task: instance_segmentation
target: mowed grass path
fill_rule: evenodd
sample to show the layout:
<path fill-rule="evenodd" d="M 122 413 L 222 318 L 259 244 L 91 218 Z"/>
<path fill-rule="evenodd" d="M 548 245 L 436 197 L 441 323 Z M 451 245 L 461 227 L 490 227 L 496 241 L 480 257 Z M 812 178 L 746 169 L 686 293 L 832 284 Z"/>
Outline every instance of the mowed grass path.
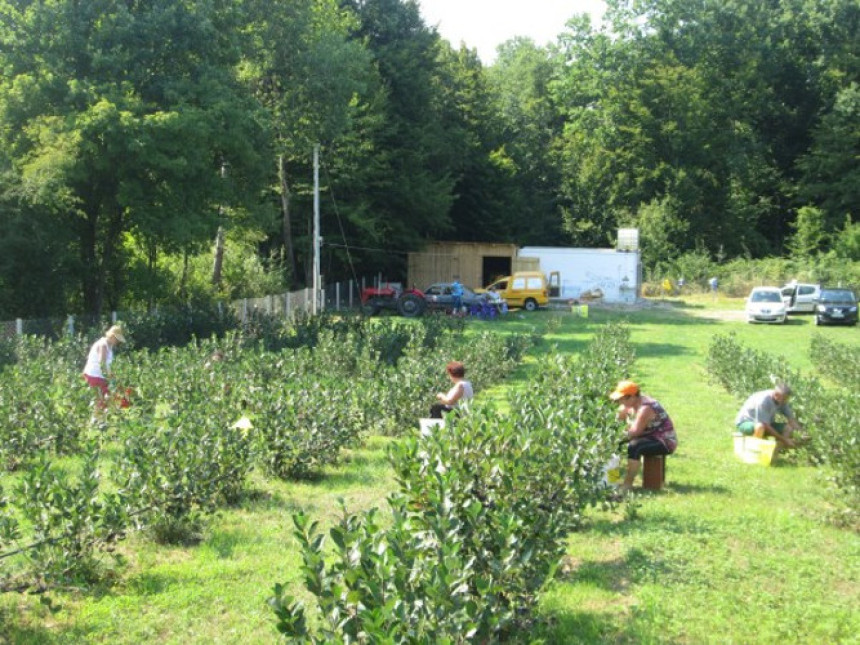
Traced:
<path fill-rule="evenodd" d="M 504 386 L 483 394 L 503 402 L 507 388 L 527 387 L 529 373 L 547 351 L 578 352 L 588 341 L 596 327 L 610 320 L 628 320 L 637 354 L 636 375 L 648 392 L 663 402 L 677 424 L 682 447 L 669 461 L 666 490 L 612 511 L 592 511 L 580 532 L 571 536 L 564 568 L 551 584 L 540 610 L 547 626 L 529 636 L 554 643 L 853 643 L 860 633 L 860 543 L 856 534 L 827 524 L 828 495 L 816 469 L 790 462 L 769 469 L 737 463 L 732 455 L 731 428 L 738 402 L 708 382 L 703 365 L 712 334 L 735 330 L 741 340 L 757 348 L 786 355 L 796 367 L 809 370 L 809 337 L 818 331 L 807 316 L 780 327 L 756 327 L 720 319 L 719 308 L 740 308 L 740 302 L 700 300 L 670 309 L 647 309 L 635 312 L 593 311 L 588 320 L 553 311 L 512 315 L 503 323 L 475 323 L 479 329 L 517 330 L 558 320 L 545 345 Z M 137 535 L 122 545 L 127 561 L 116 582 L 89 589 L 52 592 L 53 612 L 31 595 L 0 594 L 0 643 L 271 643 L 279 641 L 265 601 L 274 582 L 290 583 L 301 596 L 300 556 L 291 536 L 291 513 L 302 508 L 328 525 L 338 516 L 341 497 L 351 511 L 382 505 L 394 483 L 383 452 L 390 439 L 371 438 L 366 448 L 349 454 L 345 462 L 317 483 L 297 484 L 254 478 L 251 495 L 239 507 L 220 512 L 202 545 L 188 548 L 162 548 Z M 820 331 L 842 342 L 860 344 L 860 329 L 827 329 Z"/>

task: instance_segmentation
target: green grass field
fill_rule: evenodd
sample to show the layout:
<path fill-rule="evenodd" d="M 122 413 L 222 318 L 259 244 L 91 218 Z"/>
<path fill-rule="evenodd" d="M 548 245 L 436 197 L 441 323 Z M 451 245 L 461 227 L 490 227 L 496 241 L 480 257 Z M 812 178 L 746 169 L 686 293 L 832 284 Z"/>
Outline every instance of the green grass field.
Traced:
<path fill-rule="evenodd" d="M 506 388 L 526 387 L 530 369 L 548 352 L 578 352 L 603 321 L 628 320 L 637 357 L 636 376 L 645 391 L 661 401 L 674 419 L 682 445 L 668 463 L 666 488 L 658 493 L 643 494 L 613 510 L 590 512 L 581 531 L 570 536 L 567 558 L 541 604 L 541 628 L 529 636 L 553 643 L 860 643 L 860 537 L 827 521 L 832 499 L 819 471 L 789 458 L 770 468 L 739 463 L 733 456 L 731 432 L 738 401 L 709 383 L 703 365 L 712 335 L 734 330 L 744 344 L 785 356 L 798 368 L 810 370 L 809 339 L 816 332 L 845 343 L 860 344 L 858 328 L 815 328 L 809 316 L 795 317 L 785 326 L 750 326 L 722 313 L 742 308 L 741 302 L 703 297 L 635 311 L 595 310 L 585 319 L 554 311 L 512 315 L 504 323 L 475 323 L 509 330 L 549 324 L 547 341 L 502 388 L 478 394 L 504 400 Z M 278 641 L 266 600 L 274 582 L 292 583 L 301 594 L 300 559 L 291 535 L 291 514 L 300 508 L 328 523 L 339 515 L 339 498 L 353 511 L 381 505 L 394 484 L 383 452 L 388 439 L 372 437 L 364 449 L 350 453 L 347 460 L 316 484 L 295 484 L 255 478 L 250 496 L 238 507 L 218 514 L 202 544 L 189 548 L 158 546 L 138 535 L 120 545 L 127 559 L 114 580 L 93 588 L 50 592 L 51 607 L 34 595 L 7 593 L 0 596 L 0 638 L 12 643 L 262 643 Z"/>

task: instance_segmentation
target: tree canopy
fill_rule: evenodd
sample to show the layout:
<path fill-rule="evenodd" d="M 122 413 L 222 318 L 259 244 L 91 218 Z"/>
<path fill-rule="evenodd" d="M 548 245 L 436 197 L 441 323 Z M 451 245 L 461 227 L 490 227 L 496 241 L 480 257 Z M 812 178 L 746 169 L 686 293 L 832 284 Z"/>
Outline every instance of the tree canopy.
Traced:
<path fill-rule="evenodd" d="M 423 22 L 415 0 L 51 0 L 0 0 L 0 308 L 6 317 L 92 312 L 143 302 L 185 302 L 192 296 L 189 274 L 213 248 L 252 255 L 259 287 L 306 285 L 310 263 L 312 148 L 322 148 L 324 267 L 328 279 L 380 274 L 402 278 L 407 253 L 431 240 L 502 241 L 520 244 L 607 246 L 619 227 L 640 227 L 645 263 L 652 266 L 689 252 L 729 258 L 822 253 L 856 254 L 856 217 L 860 200 L 860 7 L 853 0 L 793 0 L 753 3 L 746 0 L 609 0 L 605 22 L 594 26 L 586 16 L 572 16 L 553 46 L 540 47 L 525 37 L 501 45 L 496 62 L 486 67 L 467 43 L 454 48 Z M 248 279 L 212 284 L 210 296 L 257 295 Z"/>

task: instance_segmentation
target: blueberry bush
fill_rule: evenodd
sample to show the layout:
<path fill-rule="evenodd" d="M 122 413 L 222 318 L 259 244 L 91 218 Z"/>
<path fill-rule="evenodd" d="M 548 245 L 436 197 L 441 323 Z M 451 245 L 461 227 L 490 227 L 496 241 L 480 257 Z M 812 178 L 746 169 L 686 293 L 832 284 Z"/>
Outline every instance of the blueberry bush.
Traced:
<path fill-rule="evenodd" d="M 0 410 L 8 421 L 0 430 L 0 466 L 13 484 L 0 493 L 0 588 L 13 589 L 98 578 L 115 555 L 116 543 L 133 530 L 144 530 L 158 542 L 187 544 L 197 541 L 219 508 L 242 502 L 251 471 L 284 479 L 322 478 L 346 448 L 359 446 L 370 433 L 409 434 L 437 391 L 445 385 L 444 365 L 454 357 L 469 364 L 477 390 L 505 377 L 536 338 L 468 333 L 464 322 L 438 317 L 413 321 L 324 316 L 282 321 L 255 313 L 243 329 L 213 328 L 219 317 L 213 314 L 184 328 L 175 321 L 126 321 L 128 342 L 119 348 L 112 369 L 110 406 L 101 413 L 94 408 L 94 394 L 79 374 L 93 336 L 64 337 L 53 341 L 26 337 L 16 340 L 15 358 L 0 370 Z M 213 332 L 207 339 L 195 338 L 196 331 Z"/>
<path fill-rule="evenodd" d="M 706 364 L 710 377 L 741 401 L 753 392 L 772 387 L 781 381 L 790 384 L 793 390 L 792 407 L 810 440 L 803 450 L 811 461 L 824 467 L 821 474 L 828 479 L 839 493 L 838 504 L 841 510 L 837 518 L 840 523 L 855 524 L 860 516 L 860 439 L 857 430 L 860 426 L 860 413 L 853 401 L 856 389 L 849 383 L 855 384 L 849 365 L 846 379 L 839 380 L 848 387 L 827 387 L 815 375 L 806 375 L 791 367 L 783 357 L 776 357 L 742 345 L 733 334 L 715 336 L 709 348 Z M 813 337 L 813 349 L 821 352 L 821 358 L 813 361 L 825 376 L 833 376 L 831 364 L 827 357 L 839 356 L 840 349 L 828 341 Z"/>
<path fill-rule="evenodd" d="M 605 396 L 617 378 L 628 375 L 632 356 L 627 329 L 610 325 L 597 334 L 590 348 L 578 359 L 558 355 L 544 364 L 527 390 L 513 394 L 506 415 L 489 404 L 474 404 L 467 412 L 450 414 L 443 425 L 428 433 L 413 433 L 391 447 L 388 456 L 398 480 L 398 491 L 390 497 L 386 521 L 378 509 L 360 514 L 343 513 L 341 521 L 325 535 L 317 522 L 302 513 L 294 515 L 295 535 L 301 545 L 306 586 L 315 601 L 311 609 L 290 594 L 285 585 L 276 584 L 270 601 L 279 629 L 290 641 L 316 643 L 389 642 L 432 643 L 496 642 L 528 633 L 538 597 L 560 563 L 566 535 L 578 525 L 584 508 L 607 500 L 601 472 L 618 438 L 614 409 Z"/>

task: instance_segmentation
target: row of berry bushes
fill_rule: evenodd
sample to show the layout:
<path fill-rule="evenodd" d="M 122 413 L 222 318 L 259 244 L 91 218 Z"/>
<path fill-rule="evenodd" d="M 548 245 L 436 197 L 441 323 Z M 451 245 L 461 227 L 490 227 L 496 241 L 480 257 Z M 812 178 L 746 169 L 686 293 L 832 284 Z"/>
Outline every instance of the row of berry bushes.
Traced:
<path fill-rule="evenodd" d="M 792 407 L 811 439 L 805 450 L 813 462 L 827 466 L 828 478 L 840 493 L 841 521 L 852 523 L 857 521 L 860 507 L 860 454 L 857 429 L 860 425 L 860 415 L 854 402 L 857 384 L 856 375 L 843 382 L 843 387 L 825 387 L 817 377 L 805 375 L 791 367 L 783 357 L 777 357 L 742 345 L 733 334 L 715 336 L 710 346 L 707 359 L 707 369 L 713 379 L 731 393 L 741 399 L 756 391 L 768 388 L 779 382 L 789 383 L 794 391 Z M 852 352 L 848 347 L 829 346 L 834 355 L 848 356 Z M 830 341 L 813 340 L 813 345 L 819 348 Z M 821 363 L 829 376 L 829 365 L 825 359 Z"/>
<path fill-rule="evenodd" d="M 270 602 L 277 617 L 279 631 L 292 640 L 317 643 L 394 642 L 436 643 L 496 642 L 528 633 L 538 596 L 563 556 L 565 536 L 577 525 L 584 509 L 607 498 L 601 473 L 616 440 L 614 410 L 605 397 L 616 380 L 628 374 L 632 357 L 627 328 L 607 325 L 579 359 L 557 355 L 539 368 L 528 388 L 514 394 L 505 415 L 488 404 L 476 404 L 467 413 L 449 415 L 444 426 L 425 434 L 409 436 L 391 448 L 389 455 L 400 489 L 389 498 L 388 518 L 377 509 L 361 514 L 345 514 L 330 532 L 332 554 L 317 523 L 304 514 L 294 515 L 295 533 L 302 547 L 306 587 L 315 601 L 313 615 L 279 583 Z"/>
<path fill-rule="evenodd" d="M 811 339 L 809 356 L 816 370 L 835 385 L 843 387 L 854 392 L 860 391 L 860 348 L 835 341 L 820 334 L 814 334 Z"/>
<path fill-rule="evenodd" d="M 470 365 L 476 388 L 485 387 L 510 371 L 534 338 L 483 334 L 467 335 L 461 322 L 446 323 L 444 319 L 368 321 L 356 318 L 321 323 L 302 319 L 297 328 L 252 338 L 235 333 L 187 345 L 120 353 L 115 361 L 116 391 L 129 393 L 131 407 L 112 406 L 95 424 L 90 423 L 92 394 L 80 378 L 80 363 L 89 343 L 81 337 L 53 342 L 21 338 L 17 361 L 0 373 L 0 410 L 9 420 L 0 430 L 0 456 L 10 473 L 0 480 L 12 495 L 0 496 L 0 573 L 10 587 L 43 579 L 89 579 L 100 574 L 104 560 L 130 529 L 148 529 L 159 542 L 181 542 L 195 539 L 212 511 L 241 500 L 249 471 L 256 468 L 272 476 L 293 479 L 323 476 L 327 466 L 337 462 L 345 447 L 359 445 L 369 432 L 403 433 L 416 426 L 438 390 L 445 386 L 444 365 L 455 356 Z"/>
<path fill-rule="evenodd" d="M 91 394 L 83 384 L 80 373 L 89 345 L 100 333 L 95 327 L 74 337 L 66 335 L 53 341 L 46 337 L 24 336 L 4 340 L 0 359 L 0 414 L 7 422 L 0 432 L 0 469 L 14 470 L 31 455 L 45 450 L 56 455 L 74 454 L 78 449 L 82 431 L 90 414 Z M 288 321 L 256 313 L 250 317 L 244 330 L 238 331 L 239 323 L 232 315 L 217 309 L 197 309 L 182 312 L 166 311 L 150 315 L 136 315 L 126 321 L 128 342 L 121 352 L 131 352 L 135 358 L 131 365 L 123 368 L 124 357 L 115 364 L 118 372 L 127 371 L 124 380 L 146 390 L 149 381 L 147 375 L 157 373 L 159 367 L 145 358 L 147 350 L 164 360 L 166 350 L 191 345 L 192 359 L 187 367 L 177 363 L 176 368 L 190 369 L 189 380 L 179 379 L 184 384 L 194 379 L 194 371 L 206 362 L 200 356 L 198 338 L 217 338 L 219 343 L 231 347 L 238 353 L 245 347 L 275 349 L 314 347 L 322 329 L 332 329 L 341 334 L 346 329 L 360 329 L 363 323 L 358 317 L 339 319 L 326 315 L 316 317 L 302 316 Z M 383 346 L 396 346 L 401 333 L 391 329 L 370 335 L 371 341 Z M 424 326 L 424 342 L 447 333 L 440 321 L 432 321 Z M 395 364 L 399 355 L 390 351 L 382 358 Z M 142 366 L 134 375 L 136 362 Z"/>

